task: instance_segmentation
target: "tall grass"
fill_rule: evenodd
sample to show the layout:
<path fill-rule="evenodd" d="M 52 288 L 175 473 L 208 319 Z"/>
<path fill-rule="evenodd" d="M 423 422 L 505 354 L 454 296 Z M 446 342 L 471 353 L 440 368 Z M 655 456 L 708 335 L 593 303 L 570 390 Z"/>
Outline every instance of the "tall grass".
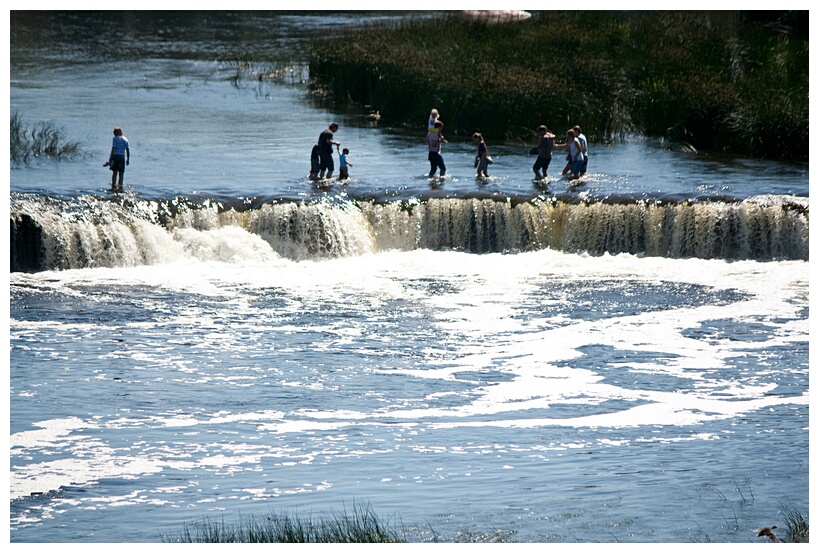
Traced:
<path fill-rule="evenodd" d="M 205 518 L 199 523 L 185 524 L 180 533 L 163 537 L 163 542 L 170 543 L 407 543 L 411 542 L 462 543 L 509 543 L 514 541 L 515 530 L 496 530 L 485 532 L 458 532 L 447 541 L 440 535 L 430 529 L 418 527 L 408 528 L 383 520 L 375 514 L 367 503 L 357 502 L 350 513 L 346 510 L 325 514 L 284 513 L 245 517 L 234 523 Z M 779 537 L 790 543 L 809 543 L 809 524 L 798 509 L 782 505 L 781 512 L 785 517 L 784 531 Z M 697 524 L 701 534 L 691 539 L 695 542 L 711 542 L 711 537 Z M 734 512 L 734 520 L 728 523 L 736 532 L 740 527 Z M 725 497 L 717 491 L 718 496 Z"/>
<path fill-rule="evenodd" d="M 500 139 L 530 138 L 536 125 L 545 124 L 559 133 L 577 123 L 591 139 L 608 140 L 636 131 L 661 136 L 669 132 L 701 149 L 731 151 L 771 157 L 807 159 L 808 105 L 808 41 L 789 24 L 807 19 L 807 12 L 791 12 L 780 27 L 763 26 L 740 12 L 540 12 L 528 20 L 498 23 L 463 18 L 450 12 L 434 18 L 407 18 L 396 25 L 372 25 L 333 39 L 313 41 L 309 54 L 311 85 L 339 102 L 352 101 L 370 105 L 392 123 L 422 126 L 432 106 L 438 108 L 450 134 L 468 135 L 477 130 Z"/>
<path fill-rule="evenodd" d="M 809 523 L 797 508 L 782 506 L 782 513 L 785 518 L 785 529 L 786 533 L 785 540 L 790 543 L 809 543 Z"/>
<path fill-rule="evenodd" d="M 75 158 L 81 154 L 81 146 L 79 142 L 67 141 L 63 130 L 55 127 L 51 123 L 41 122 L 29 128 L 18 113 L 14 112 L 10 118 L 10 162 L 18 164 L 29 164 L 32 158 L 43 157 L 59 160 Z"/>
<path fill-rule="evenodd" d="M 168 537 L 162 541 L 177 543 L 400 543 L 406 541 L 403 537 L 404 531 L 379 518 L 372 510 L 368 504 L 356 503 L 351 513 L 345 510 L 324 515 L 302 514 L 272 514 L 264 517 L 252 516 L 233 524 L 205 519 L 202 523 L 185 526 L 179 535 Z"/>

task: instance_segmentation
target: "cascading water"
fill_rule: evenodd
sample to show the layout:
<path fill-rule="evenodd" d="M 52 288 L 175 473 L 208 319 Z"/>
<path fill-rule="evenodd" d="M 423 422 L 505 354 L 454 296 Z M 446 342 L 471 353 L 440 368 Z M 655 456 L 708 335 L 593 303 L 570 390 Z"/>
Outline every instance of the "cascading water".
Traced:
<path fill-rule="evenodd" d="M 589 171 L 580 182 L 562 178 L 558 151 L 546 180 L 533 181 L 531 144 L 486 136 L 493 161 L 489 179 L 474 179 L 474 146 L 455 123 L 451 97 L 438 105 L 447 124 L 446 178 L 429 179 L 422 118 L 403 127 L 383 104 L 379 123 L 364 118 L 370 107 L 329 105 L 308 83 L 305 41 L 380 21 L 429 17 L 419 12 L 235 12 L 157 13 L 11 11 L 10 106 L 28 124 L 48 123 L 85 147 L 78 160 L 37 159 L 10 168 L 9 411 L 9 530 L 12 543 L 157 542 L 211 520 L 226 528 L 276 514 L 338 512 L 360 499 L 397 525 L 433 529 L 421 540 L 544 542 L 750 542 L 750 528 L 785 524 L 783 512 L 809 507 L 809 164 L 676 151 L 648 136 L 623 136 L 615 143 L 592 142 Z M 350 180 L 309 180 L 309 152 L 331 120 L 341 124 L 336 137 L 350 152 Z M 132 148 L 123 194 L 109 194 L 111 175 L 106 167 L 113 126 L 122 126 Z M 127 20 L 125 40 L 98 40 Z M 548 111 L 529 122 L 564 128 Z M 293 57 L 293 72 L 271 59 Z"/>
<path fill-rule="evenodd" d="M 572 203 L 540 200 L 517 203 L 484 199 L 433 199 L 409 204 L 400 202 L 378 203 L 350 200 L 343 203 L 272 203 L 248 208 L 209 202 L 195 206 L 143 200 L 119 203 L 91 197 L 63 200 L 31 195 L 13 195 L 11 213 L 11 271 L 127 266 L 168 262 L 187 254 L 198 259 L 230 260 L 238 257 L 262 255 L 264 242 L 278 255 L 293 260 L 355 256 L 376 251 L 425 249 L 463 251 L 477 253 L 530 251 L 547 248 L 570 252 L 642 254 L 647 256 L 737 259 L 809 259 L 809 212 L 807 199 L 772 202 L 765 196 L 732 203 L 714 202 L 664 204 L 648 202 L 614 203 Z"/>

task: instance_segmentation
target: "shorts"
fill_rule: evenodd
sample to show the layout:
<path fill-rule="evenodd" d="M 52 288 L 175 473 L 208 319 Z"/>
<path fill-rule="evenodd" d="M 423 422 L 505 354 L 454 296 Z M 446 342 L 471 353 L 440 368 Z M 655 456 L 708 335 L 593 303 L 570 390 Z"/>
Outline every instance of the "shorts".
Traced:
<path fill-rule="evenodd" d="M 542 157 L 538 156 L 534 165 L 533 166 L 533 170 L 536 171 L 543 169 L 544 173 L 549 167 L 551 161 L 551 157 Z"/>
<path fill-rule="evenodd" d="M 111 158 L 110 163 L 110 170 L 116 172 L 124 173 L 126 165 L 126 160 L 125 156 L 116 155 Z"/>
<path fill-rule="evenodd" d="M 330 172 L 334 171 L 334 162 L 332 152 L 321 152 L 320 155 L 320 171 L 324 171 L 326 170 Z"/>

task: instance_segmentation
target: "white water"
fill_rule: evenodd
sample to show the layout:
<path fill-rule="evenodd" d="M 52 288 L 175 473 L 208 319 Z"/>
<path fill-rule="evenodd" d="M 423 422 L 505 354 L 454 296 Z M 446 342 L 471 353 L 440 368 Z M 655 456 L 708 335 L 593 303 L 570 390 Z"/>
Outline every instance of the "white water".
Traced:
<path fill-rule="evenodd" d="M 685 541 L 690 540 L 749 541 L 748 527 L 777 514 L 777 502 L 798 502 L 806 481 L 807 349 L 807 263 L 645 258 L 628 255 L 591 257 L 548 250 L 510 255 L 427 251 L 389 252 L 298 263 L 281 257 L 257 236 L 234 226 L 216 229 L 175 231 L 179 257 L 174 263 L 12 275 L 12 411 L 11 455 L 12 529 L 16 540 L 141 540 L 176 532 L 184 522 L 203 515 L 232 517 L 285 509 L 328 510 L 362 497 L 387 516 L 399 511 L 404 524 L 431 522 L 436 532 L 450 538 L 467 531 L 487 536 L 494 530 L 520 541 L 607 541 L 611 530 L 619 541 Z M 787 453 L 769 471 L 757 472 L 772 442 Z M 701 516 L 734 516 L 739 527 L 719 523 L 701 529 Z M 655 517 L 673 503 L 677 521 L 670 529 Z M 77 521 L 67 535 L 55 527 L 69 512 Z M 491 504 L 519 507 L 490 516 Z M 23 498 L 57 489 L 44 500 Z M 580 466 L 575 452 L 591 454 Z"/>
<path fill-rule="evenodd" d="M 318 106 L 301 80 L 300 66 L 282 82 L 258 81 L 253 71 L 271 64 L 261 61 L 232 85 L 238 59 L 297 53 L 305 37 L 363 23 L 368 15 L 162 15 L 159 22 L 129 11 L 129 41 L 101 41 L 115 15 L 87 12 L 15 19 L 11 43 L 10 104 L 29 124 L 47 120 L 86 147 L 85 158 L 67 163 L 41 159 L 10 171 L 11 218 L 25 212 L 47 232 L 11 245 L 44 257 L 33 273 L 10 273 L 10 538 L 12 542 L 156 542 L 206 518 L 232 523 L 254 514 L 336 511 L 363 499 L 381 516 L 421 528 L 420 539 L 541 542 L 753 542 L 758 526 L 783 525 L 782 506 L 809 512 L 809 359 L 808 166 L 665 151 L 654 140 L 635 137 L 620 145 L 593 144 L 590 173 L 581 187 L 552 177 L 545 188 L 533 184 L 528 144 L 489 142 L 493 176 L 487 182 L 473 179 L 473 144 L 453 136 L 444 153 L 451 178 L 430 183 L 421 134 L 391 126 L 388 112 L 377 126 L 365 122 L 366 107 L 339 112 Z M 309 147 L 332 119 L 355 164 L 349 184 L 318 187 L 306 180 Z M 111 176 L 105 168 L 112 126 L 122 126 L 133 147 L 124 196 L 100 200 Z M 725 195 L 743 202 L 678 202 Z M 217 203 L 244 209 L 218 211 Z"/>
<path fill-rule="evenodd" d="M 669 204 L 642 203 L 622 204 L 533 201 L 516 204 L 486 199 L 430 199 L 425 202 L 393 202 L 382 204 L 363 202 L 274 203 L 240 211 L 215 205 L 191 208 L 130 197 L 120 203 L 86 196 L 73 201 L 61 201 L 30 195 L 15 195 L 12 199 L 12 267 L 14 271 L 150 264 L 174 261 L 184 251 L 198 259 L 231 261 L 236 241 L 244 240 L 241 228 L 253 233 L 258 255 L 265 256 L 264 242 L 281 256 L 295 260 L 356 255 L 390 250 L 451 249 L 476 253 L 525 251 L 549 248 L 565 251 L 600 253 L 631 253 L 654 256 L 742 259 L 808 259 L 809 246 L 808 200 L 796 197 L 757 197 L 734 203 L 717 202 Z M 222 235 L 190 233 L 188 230 L 232 229 Z M 179 210 L 172 216 L 164 213 L 170 206 Z"/>

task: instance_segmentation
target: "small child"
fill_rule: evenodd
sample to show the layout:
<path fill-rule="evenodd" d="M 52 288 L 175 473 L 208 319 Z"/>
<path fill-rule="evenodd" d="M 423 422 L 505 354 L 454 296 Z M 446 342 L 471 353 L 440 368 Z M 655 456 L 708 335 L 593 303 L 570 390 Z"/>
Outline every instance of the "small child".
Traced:
<path fill-rule="evenodd" d="M 472 140 L 478 147 L 478 149 L 474 165 L 477 169 L 477 177 L 483 176 L 485 177 L 489 177 L 488 172 L 488 165 L 493 162 L 491 158 L 488 154 L 488 150 L 484 139 L 481 133 L 475 132 L 472 136 Z"/>
<path fill-rule="evenodd" d="M 311 153 L 311 167 L 309 177 L 311 179 L 318 179 L 318 175 L 320 167 L 320 146 L 317 144 L 312 147 Z"/>
<path fill-rule="evenodd" d="M 342 152 L 339 156 L 339 180 L 345 180 L 349 178 L 348 167 L 354 166 L 348 162 L 347 157 L 349 153 L 349 149 L 345 147 Z"/>
<path fill-rule="evenodd" d="M 439 119 L 439 113 L 437 109 L 433 108 L 431 111 L 428 122 L 428 132 L 438 132 L 438 130 L 435 126 L 435 122 Z"/>

